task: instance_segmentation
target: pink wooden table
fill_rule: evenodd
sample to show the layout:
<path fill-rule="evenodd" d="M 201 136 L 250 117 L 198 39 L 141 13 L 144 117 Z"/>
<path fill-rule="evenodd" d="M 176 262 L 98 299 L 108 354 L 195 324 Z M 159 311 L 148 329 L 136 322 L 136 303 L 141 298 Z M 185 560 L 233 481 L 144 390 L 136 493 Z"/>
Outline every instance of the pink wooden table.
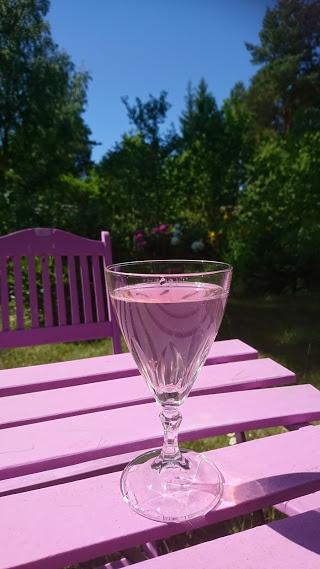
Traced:
<path fill-rule="evenodd" d="M 239 440 L 245 440 L 244 432 L 253 429 L 284 425 L 289 432 L 208 452 L 222 472 L 225 480 L 223 499 L 217 509 L 198 519 L 184 524 L 161 524 L 138 516 L 123 502 L 119 488 L 121 469 L 139 451 L 159 445 L 162 437 L 158 411 L 129 354 L 4 371 L 0 373 L 0 569 L 58 569 L 146 544 L 144 555 L 155 554 L 154 541 L 280 503 L 288 505 L 304 495 L 320 490 L 320 428 L 309 423 L 320 418 L 320 393 L 310 385 L 295 385 L 295 374 L 269 359 L 257 359 L 257 351 L 238 340 L 216 343 L 184 407 L 180 440 L 190 440 L 236 432 Z M 141 569 L 209 568 L 214 558 L 218 569 L 276 569 L 293 568 L 320 569 L 320 511 L 313 509 L 311 500 L 310 511 L 244 532 L 140 562 Z M 122 567 L 130 562 L 123 560 L 104 567 Z"/>

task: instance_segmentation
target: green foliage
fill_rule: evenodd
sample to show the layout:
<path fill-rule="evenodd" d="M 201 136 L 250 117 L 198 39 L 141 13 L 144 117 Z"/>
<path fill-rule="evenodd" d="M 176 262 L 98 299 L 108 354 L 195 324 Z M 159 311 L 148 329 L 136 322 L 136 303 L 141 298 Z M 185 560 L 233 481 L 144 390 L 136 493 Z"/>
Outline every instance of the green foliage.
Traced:
<path fill-rule="evenodd" d="M 186 256 L 191 259 L 200 257 L 221 259 L 223 248 L 223 230 L 215 230 L 208 231 L 203 223 L 200 224 L 190 223 L 161 224 L 153 228 L 148 227 L 136 230 L 133 236 L 133 250 L 135 258 L 177 259 Z M 226 215 L 221 213 L 223 219 Z"/>
<path fill-rule="evenodd" d="M 150 95 L 145 102 L 137 97 L 133 104 L 122 98 L 132 128 L 95 166 L 91 162 L 90 132 L 83 119 L 89 75 L 77 70 L 69 57 L 53 41 L 46 18 L 49 7 L 49 0 L 0 0 L 0 233 L 6 233 L 29 226 L 56 226 L 97 239 L 102 228 L 112 231 L 114 259 L 157 257 L 189 257 L 228 258 L 235 264 L 235 276 L 245 285 L 279 290 L 310 287 L 319 279 L 320 243 L 318 213 L 319 208 L 320 140 L 320 5 L 318 0 L 280 0 L 266 11 L 258 45 L 247 44 L 253 63 L 260 65 L 247 90 L 239 81 L 220 108 L 203 78 L 195 88 L 189 83 L 178 130 L 164 127 L 170 107 L 167 92 L 161 91 L 158 97 Z"/>
<path fill-rule="evenodd" d="M 319 276 L 320 246 L 319 201 L 320 147 L 320 114 L 319 110 L 320 90 L 320 3 L 313 0 L 278 0 L 277 4 L 266 12 L 258 46 L 247 45 L 254 63 L 262 65 L 253 78 L 246 97 L 246 115 L 251 125 L 246 130 L 245 150 L 252 148 L 244 160 L 244 180 L 239 196 L 240 216 L 231 224 L 228 239 L 230 257 L 237 267 L 243 283 L 268 289 L 289 290 L 316 286 Z"/>
<path fill-rule="evenodd" d="M 173 130 L 162 133 L 160 127 L 170 106 L 168 102 L 166 93 L 162 92 L 158 98 L 150 97 L 144 104 L 138 97 L 135 105 L 131 107 L 126 99 L 124 102 L 128 113 L 129 120 L 134 124 L 134 132 L 124 136 L 121 142 L 103 158 L 97 170 L 101 179 L 116 187 L 120 194 L 117 200 L 118 206 L 122 209 L 116 213 L 121 216 L 125 205 L 125 213 L 129 226 L 134 223 L 136 228 L 147 223 L 155 225 L 175 214 L 175 202 L 172 189 L 166 175 L 166 165 L 175 151 L 177 136 Z"/>
<path fill-rule="evenodd" d="M 318 0 L 279 0 L 275 7 L 267 9 L 260 34 L 260 45 L 245 44 L 252 55 L 252 63 L 263 65 L 253 78 L 249 92 L 249 103 L 259 129 L 269 127 L 275 128 L 278 132 L 287 132 L 292 125 L 297 113 L 302 111 L 302 115 L 313 109 L 319 109 L 320 91 L 320 53 L 319 49 L 320 39 L 320 4 Z"/>
<path fill-rule="evenodd" d="M 122 97 L 122 101 L 126 108 L 129 120 L 134 126 L 137 132 L 140 134 L 144 141 L 156 147 L 161 146 L 161 142 L 160 127 L 165 121 L 167 113 L 171 106 L 167 100 L 167 93 L 163 90 L 158 99 L 151 95 L 146 103 L 143 103 L 139 97 L 137 97 L 135 105 L 131 106 L 129 104 L 128 97 Z"/>
<path fill-rule="evenodd" d="M 186 146 L 192 146 L 192 144 L 201 140 L 205 141 L 206 145 L 214 148 L 219 145 L 222 129 L 222 117 L 221 112 L 218 108 L 216 101 L 212 94 L 208 90 L 208 86 L 204 79 L 201 79 L 195 91 L 189 82 L 187 89 L 187 93 L 185 101 L 186 105 L 186 109 L 182 114 L 180 120 L 183 141 Z"/>
<path fill-rule="evenodd" d="M 51 37 L 49 26 L 45 19 L 49 5 L 48 0 L 0 0 L 0 168 L 1 200 L 7 214 L 0 222 L 2 232 L 14 229 L 39 224 L 52 225 L 51 212 L 59 201 L 64 199 L 60 192 L 60 177 L 66 174 L 83 177 L 90 165 L 90 132 L 81 117 L 86 101 L 87 74 L 77 72 L 69 57 L 58 49 Z"/>
<path fill-rule="evenodd" d="M 265 289 L 271 288 L 281 290 L 285 287 L 292 289 L 314 287 L 319 276 L 320 248 L 320 222 L 318 213 L 320 209 L 319 182 L 320 160 L 320 133 L 306 133 L 301 138 L 286 140 L 271 136 L 261 143 L 248 169 L 248 184 L 241 193 L 239 201 L 241 208 L 240 213 L 230 232 L 229 239 L 233 262 L 248 283 L 259 284 Z"/>
<path fill-rule="evenodd" d="M 239 191 L 245 183 L 247 178 L 246 168 L 251 159 L 255 145 L 255 137 L 253 123 L 253 117 L 248 107 L 248 95 L 243 83 L 239 82 L 233 88 L 228 99 L 224 101 L 223 107 L 224 129 L 223 152 L 222 156 L 224 167 L 224 176 L 223 183 L 225 202 L 231 204 L 235 204 L 238 199 Z"/>
<path fill-rule="evenodd" d="M 186 100 L 186 108 L 180 119 L 182 139 L 181 144 L 182 150 L 180 168 L 182 168 L 182 182 L 185 188 L 183 194 L 188 193 L 187 197 L 190 211 L 198 211 L 204 223 L 210 226 L 213 222 L 216 208 L 223 203 L 233 201 L 233 196 L 226 192 L 226 186 L 224 180 L 227 165 L 225 159 L 225 128 L 222 111 L 218 109 L 215 99 L 209 91 L 206 82 L 202 79 L 195 90 L 188 84 Z"/>

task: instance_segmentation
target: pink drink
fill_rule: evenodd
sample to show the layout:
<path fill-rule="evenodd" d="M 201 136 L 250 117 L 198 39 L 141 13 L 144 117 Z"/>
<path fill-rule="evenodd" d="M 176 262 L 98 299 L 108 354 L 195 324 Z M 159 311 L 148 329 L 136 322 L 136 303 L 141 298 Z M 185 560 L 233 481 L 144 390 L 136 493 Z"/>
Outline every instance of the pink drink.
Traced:
<path fill-rule="evenodd" d="M 227 295 L 222 287 L 212 284 L 192 283 L 146 284 L 125 286 L 114 290 L 111 297 L 124 337 L 140 371 L 144 376 L 151 390 L 159 402 L 169 404 L 180 404 L 188 394 L 193 384 L 215 338 L 223 316 Z"/>

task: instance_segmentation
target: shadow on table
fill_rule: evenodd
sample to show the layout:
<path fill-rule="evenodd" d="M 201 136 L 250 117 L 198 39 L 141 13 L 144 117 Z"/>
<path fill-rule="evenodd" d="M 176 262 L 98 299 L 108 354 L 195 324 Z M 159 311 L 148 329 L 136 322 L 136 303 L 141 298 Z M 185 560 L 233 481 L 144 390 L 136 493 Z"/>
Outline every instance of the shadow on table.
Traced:
<path fill-rule="evenodd" d="M 283 520 L 276 521 L 270 524 L 270 528 L 289 540 L 294 542 L 302 547 L 320 555 L 320 509 L 316 510 L 313 510 L 287 518 L 283 524 Z M 319 567 L 320 565 L 320 559 L 319 561 Z"/>

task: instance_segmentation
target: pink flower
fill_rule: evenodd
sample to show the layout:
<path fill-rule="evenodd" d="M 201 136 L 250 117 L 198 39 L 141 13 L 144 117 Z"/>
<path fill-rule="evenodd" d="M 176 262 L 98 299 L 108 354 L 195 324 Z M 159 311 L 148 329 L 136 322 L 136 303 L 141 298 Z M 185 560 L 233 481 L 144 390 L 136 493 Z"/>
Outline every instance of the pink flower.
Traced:
<path fill-rule="evenodd" d="M 152 228 L 151 233 L 154 234 L 167 234 L 170 227 L 168 224 L 161 224 L 157 227 Z"/>
<path fill-rule="evenodd" d="M 144 239 L 144 235 L 142 231 L 138 230 L 136 231 L 135 231 L 134 235 L 134 239 L 136 243 L 140 242 Z"/>
<path fill-rule="evenodd" d="M 166 233 L 168 231 L 169 227 L 169 225 L 167 224 L 161 224 L 159 227 L 159 232 L 162 233 Z"/>

